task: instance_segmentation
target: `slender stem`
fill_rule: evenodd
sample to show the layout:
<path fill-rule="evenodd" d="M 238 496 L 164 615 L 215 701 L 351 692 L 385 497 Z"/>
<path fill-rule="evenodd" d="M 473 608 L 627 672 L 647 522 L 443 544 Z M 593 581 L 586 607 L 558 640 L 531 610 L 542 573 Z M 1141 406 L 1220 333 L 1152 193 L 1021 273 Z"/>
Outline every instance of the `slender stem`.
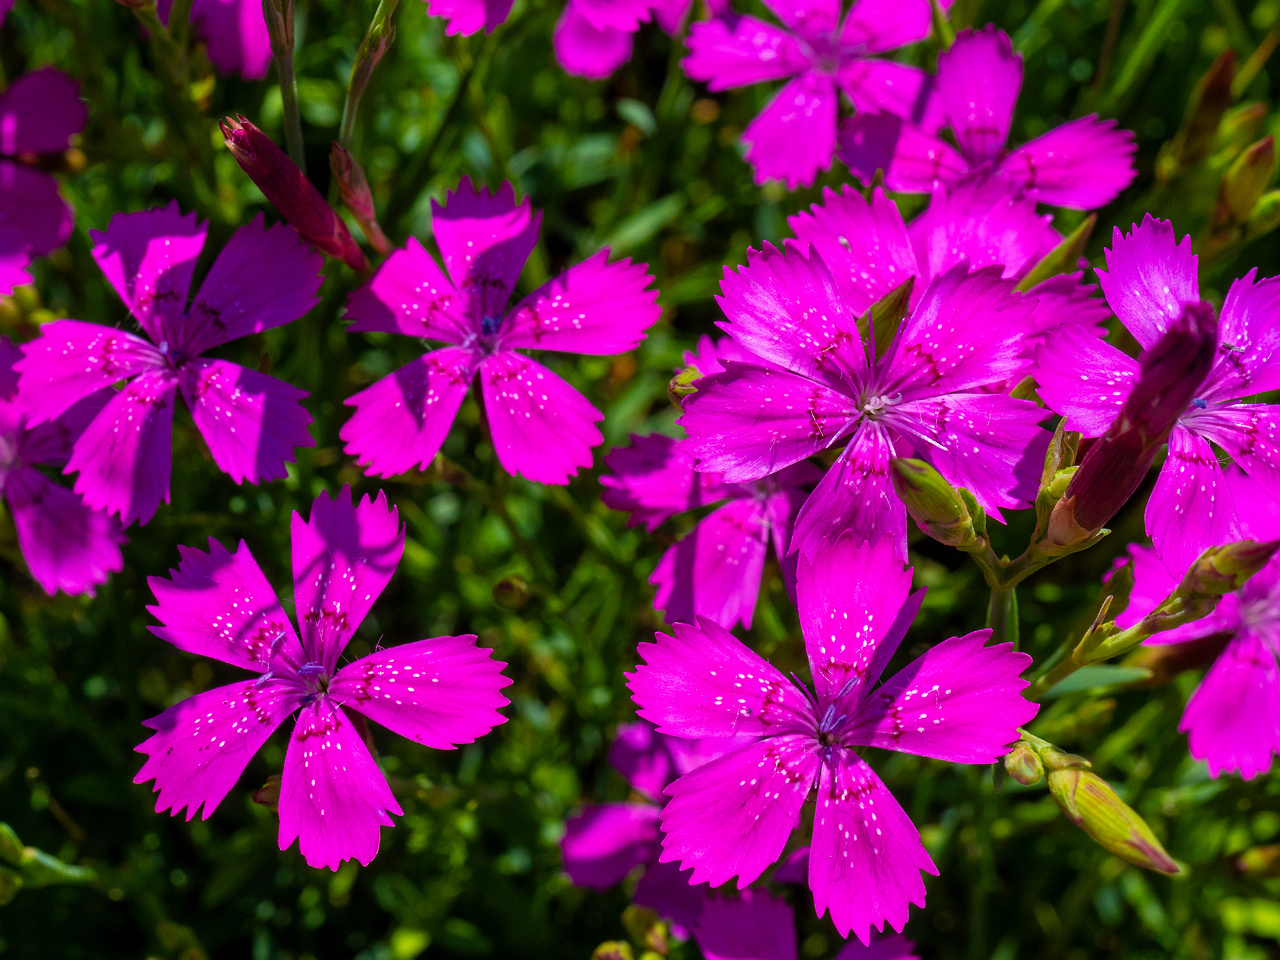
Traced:
<path fill-rule="evenodd" d="M 388 45 L 394 35 L 389 29 L 389 21 L 398 4 L 398 0 L 380 0 L 369 27 L 359 47 L 348 84 L 340 128 L 339 141 L 344 148 L 349 148 L 353 137 L 359 104 L 373 71 L 386 48 L 383 41 Z"/>
<path fill-rule="evenodd" d="M 190 11 L 194 0 L 174 0 L 170 8 L 168 19 L 168 29 L 177 43 L 185 49 L 189 38 L 190 18 Z"/>
<path fill-rule="evenodd" d="M 1012 642 L 1016 650 L 1019 642 L 1019 624 L 1015 589 L 1012 585 L 1006 587 L 992 588 L 988 608 L 987 625 L 991 628 L 993 642 Z"/>
<path fill-rule="evenodd" d="M 282 100 L 285 139 L 288 154 L 301 171 L 306 174 L 305 152 L 292 49 L 274 55 L 275 62 Z"/>

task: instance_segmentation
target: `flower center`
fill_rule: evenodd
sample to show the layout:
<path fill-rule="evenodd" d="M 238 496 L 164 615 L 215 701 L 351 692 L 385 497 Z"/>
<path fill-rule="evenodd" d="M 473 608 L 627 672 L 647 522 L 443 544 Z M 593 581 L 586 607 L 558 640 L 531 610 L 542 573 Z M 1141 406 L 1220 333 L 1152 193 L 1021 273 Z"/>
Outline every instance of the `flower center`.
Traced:
<path fill-rule="evenodd" d="M 181 366 L 186 362 L 188 358 L 184 351 L 171 346 L 167 340 L 162 340 L 158 346 L 159 352 L 169 360 L 170 364 L 174 367 Z"/>
<path fill-rule="evenodd" d="M 891 396 L 881 394 L 869 396 L 864 396 L 861 408 L 863 414 L 871 419 L 879 419 L 903 398 L 900 392 Z"/>

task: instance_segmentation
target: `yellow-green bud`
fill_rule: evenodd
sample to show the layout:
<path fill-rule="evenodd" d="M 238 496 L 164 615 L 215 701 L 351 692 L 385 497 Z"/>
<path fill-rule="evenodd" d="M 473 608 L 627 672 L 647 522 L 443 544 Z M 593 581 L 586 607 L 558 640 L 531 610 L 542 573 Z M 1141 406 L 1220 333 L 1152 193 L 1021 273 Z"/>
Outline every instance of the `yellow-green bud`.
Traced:
<path fill-rule="evenodd" d="M 1023 742 L 1018 742 L 1004 759 L 1005 770 L 1011 779 L 1024 786 L 1029 786 L 1040 782 L 1045 774 L 1044 766 L 1039 756 L 1032 747 Z"/>
<path fill-rule="evenodd" d="M 1076 765 L 1050 771 L 1047 777 L 1050 791 L 1064 815 L 1110 853 L 1136 866 L 1172 875 L 1178 874 L 1181 870 L 1168 854 L 1143 819 L 1119 797 L 1107 782 L 1092 772 Z"/>
<path fill-rule="evenodd" d="M 600 944 L 592 954 L 592 960 L 634 960 L 634 954 L 629 943 L 622 941 L 607 941 Z"/>
<path fill-rule="evenodd" d="M 1250 578 L 1267 564 L 1280 546 L 1280 541 L 1258 542 L 1249 539 L 1205 550 L 1188 571 L 1179 588 L 1179 594 L 1218 597 L 1240 589 Z"/>
<path fill-rule="evenodd" d="M 513 576 L 501 580 L 493 586 L 493 596 L 496 603 L 503 608 L 514 611 L 520 609 L 529 600 L 530 592 L 527 584 L 522 578 Z"/>
<path fill-rule="evenodd" d="M 668 383 L 668 396 L 673 405 L 680 407 L 684 398 L 696 392 L 695 382 L 702 377 L 702 373 L 694 366 L 689 366 L 677 373 Z"/>
<path fill-rule="evenodd" d="M 1242 152 L 1232 164 L 1221 181 L 1215 218 L 1219 222 L 1243 222 L 1249 219 L 1256 205 L 1270 183 L 1276 168 L 1275 140 L 1270 136 L 1266 136 Z"/>
<path fill-rule="evenodd" d="M 891 463 L 891 477 L 895 490 L 903 501 L 908 513 L 929 536 L 947 545 L 964 546 L 976 539 L 973 520 L 960 493 L 945 480 L 933 467 L 921 460 L 905 458 L 892 458 Z"/>

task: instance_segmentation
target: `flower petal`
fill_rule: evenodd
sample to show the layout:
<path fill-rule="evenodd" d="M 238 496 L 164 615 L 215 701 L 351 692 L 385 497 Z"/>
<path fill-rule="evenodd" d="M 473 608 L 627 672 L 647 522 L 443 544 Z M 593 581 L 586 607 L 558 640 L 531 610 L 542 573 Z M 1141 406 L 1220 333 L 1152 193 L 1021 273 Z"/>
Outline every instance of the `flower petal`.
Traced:
<path fill-rule="evenodd" d="M 634 31 L 608 26 L 598 27 L 582 14 L 578 4 L 569 1 L 565 6 L 552 34 L 552 42 L 557 62 L 568 74 L 592 80 L 605 79 L 632 57 Z"/>
<path fill-rule="evenodd" d="M 611 803 L 588 805 L 565 821 L 561 847 L 564 869 L 575 886 L 606 890 L 621 881 L 637 866 L 656 860 L 660 847 L 659 808 L 650 804 Z"/>
<path fill-rule="evenodd" d="M 1154 219 L 1147 213 L 1141 225 L 1134 225 L 1131 233 L 1123 235 L 1118 227 L 1114 229 L 1111 248 L 1105 251 L 1108 271 L 1096 270 L 1105 297 L 1118 318 L 1144 349 L 1149 349 L 1182 314 L 1185 304 L 1199 300 L 1197 268 L 1198 258 L 1192 251 L 1190 235 L 1177 242 L 1170 221 Z"/>
<path fill-rule="evenodd" d="M 0 158 L 0 219 L 16 236 L 19 247 L 25 245 L 32 257 L 42 257 L 67 241 L 73 230 L 74 212 L 59 194 L 57 181 L 49 174 Z M 13 261 L 15 240 L 10 237 L 8 257 Z"/>
<path fill-rule="evenodd" d="M 755 181 L 782 180 L 790 190 L 811 184 L 818 173 L 830 167 L 835 150 L 838 96 L 834 80 L 828 75 L 807 71 L 789 81 L 751 122 L 744 131 L 742 138 L 747 147 L 744 159 L 753 166 Z"/>
<path fill-rule="evenodd" d="M 795 915 L 793 908 L 784 900 L 772 897 L 763 889 L 747 889 L 737 898 L 708 897 L 694 931 L 694 937 L 705 960 L 746 960 L 750 958 L 766 958 L 770 960 L 794 960 L 798 957 Z"/>
<path fill-rule="evenodd" d="M 929 99 L 933 89 L 933 78 L 920 68 L 890 60 L 847 56 L 840 64 L 835 80 L 860 112 L 872 113 L 883 112 L 904 118 L 910 122 L 922 124 L 929 108 Z"/>
<path fill-rule="evenodd" d="M 709 892 L 707 884 L 692 884 L 691 879 L 692 871 L 682 870 L 675 863 L 662 863 L 655 860 L 646 867 L 637 884 L 631 901 L 637 905 L 653 909 L 662 917 L 671 920 L 671 933 L 678 938 L 687 939 L 696 923 Z"/>
<path fill-rule="evenodd" d="M 1220 315 L 1219 338 L 1219 356 L 1202 390 L 1202 397 L 1209 399 L 1235 399 L 1280 388 L 1280 278 L 1273 277 L 1254 283 L 1256 271 L 1252 271 L 1232 283 Z"/>
<path fill-rule="evenodd" d="M 686 43 L 690 53 L 681 64 L 691 79 L 707 82 L 709 91 L 715 92 L 790 77 L 806 69 L 809 59 L 797 38 L 787 31 L 749 15 L 733 17 L 732 22 L 717 18 L 696 22 L 691 26 Z"/>
<path fill-rule="evenodd" d="M 427 12 L 429 16 L 444 17 L 448 20 L 445 30 L 445 35 L 471 35 L 483 29 L 489 34 L 505 22 L 510 12 L 514 0 L 427 0 Z"/>
<path fill-rule="evenodd" d="M 874 181 L 878 171 L 884 171 L 883 184 L 887 190 L 912 193 L 928 193 L 938 184 L 949 187 L 959 183 L 971 169 L 961 154 L 939 137 L 927 133 L 893 113 L 861 111 L 853 117 L 842 120 L 838 133 L 838 156 L 856 177 L 867 183 Z"/>
<path fill-rule="evenodd" d="M 458 292 L 416 238 L 410 237 L 404 249 L 394 251 L 380 267 L 371 280 L 349 296 L 345 315 L 354 321 L 347 329 L 352 332 L 382 331 L 460 344 L 474 333 L 475 324 L 468 314 L 468 298 Z"/>
<path fill-rule="evenodd" d="M 1067 418 L 1067 429 L 1081 432 L 1085 437 L 1099 437 L 1106 433 L 1118 415 L 1138 376 L 1138 363 L 1088 329 L 1072 325 L 1050 332 L 1035 354 L 1037 364 L 1032 373 L 1038 385 L 1038 394 L 1051 410 Z"/>
<path fill-rule="evenodd" d="M 1157 553 L 1173 576 L 1181 577 L 1204 549 L 1240 539 L 1235 507 L 1216 456 L 1204 438 L 1181 425 L 1176 425 L 1169 435 L 1168 454 L 1145 509 L 1146 527 Z"/>
<path fill-rule="evenodd" d="M 60 71 L 47 67 L 18 76 L 0 95 L 0 154 L 11 156 L 23 153 L 42 154 L 62 153 L 69 147 L 71 138 L 83 129 L 88 115 L 87 107 L 81 99 L 79 83 Z"/>
<path fill-rule="evenodd" d="M 1280 405 L 1256 403 L 1213 406 L 1202 412 L 1192 409 L 1180 422 L 1188 429 L 1223 448 L 1249 476 L 1272 498 L 1280 500 Z"/>
<path fill-rule="evenodd" d="M 1042 203 L 1082 210 L 1092 210 L 1109 204 L 1138 175 L 1134 162 L 1136 143 L 1132 131 L 1116 129 L 1116 121 L 1088 115 L 1059 126 L 1012 151 L 997 167 L 998 174 L 1014 183 L 1029 196 Z"/>
<path fill-rule="evenodd" d="M 1006 143 L 1014 110 L 1023 80 L 1022 56 L 1014 52 L 1009 35 L 991 25 L 982 29 L 962 31 L 948 49 L 938 55 L 937 92 L 961 151 L 969 162 L 976 166 L 998 155 Z"/>
<path fill-rule="evenodd" d="M 658 434 L 647 436 L 633 436 L 631 446 L 613 448 L 603 459 L 610 473 L 601 476 L 602 500 L 611 509 L 630 513 L 627 526 L 643 524 L 650 533 L 673 516 L 718 501 L 735 487 L 720 482 L 713 474 L 697 472 L 693 458 L 678 448 L 674 438 Z"/>
<path fill-rule="evenodd" d="M 261 5 L 253 0 L 194 0 L 190 9 L 190 18 L 194 34 L 206 42 L 209 58 L 219 72 L 225 74 L 237 73 L 248 81 L 265 78 L 271 59 L 270 41 Z M 162 19 L 166 24 L 171 0 L 163 1 L 159 5 Z"/>
<path fill-rule="evenodd" d="M 930 4 L 924 0 L 856 0 L 847 14 L 841 31 L 840 42 L 843 47 L 855 47 L 861 52 L 881 53 L 927 39 L 930 33 L 932 24 Z M 941 6 L 945 9 L 951 0 L 944 0 Z"/>
<path fill-rule="evenodd" d="M 1189 701 L 1178 728 L 1187 734 L 1191 756 L 1206 762 L 1213 778 L 1227 772 L 1237 772 L 1247 780 L 1270 770 L 1274 755 L 1280 751 L 1280 672 L 1277 668 L 1276 655 L 1263 639 L 1251 632 L 1243 632 L 1234 638 L 1215 662 Z"/>

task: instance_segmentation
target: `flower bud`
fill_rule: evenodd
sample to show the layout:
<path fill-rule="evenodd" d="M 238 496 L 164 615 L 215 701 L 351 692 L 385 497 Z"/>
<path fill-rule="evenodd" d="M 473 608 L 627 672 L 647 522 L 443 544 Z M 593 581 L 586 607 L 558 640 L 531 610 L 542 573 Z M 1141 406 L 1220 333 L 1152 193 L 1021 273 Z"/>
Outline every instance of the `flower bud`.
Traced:
<path fill-rule="evenodd" d="M 1222 120 L 1214 146 L 1214 152 L 1221 149 L 1240 150 L 1257 138 L 1263 127 L 1267 114 L 1266 104 L 1258 102 L 1239 105 L 1227 111 Z"/>
<path fill-rule="evenodd" d="M 607 941 L 602 943 L 593 951 L 592 960 L 633 960 L 634 954 L 630 944 L 624 941 Z"/>
<path fill-rule="evenodd" d="M 234 119 L 226 118 L 220 125 L 226 145 L 239 164 L 267 198 L 303 238 L 319 250 L 341 259 L 354 269 L 360 270 L 367 266 L 363 254 L 351 237 L 346 226 L 297 166 L 258 128 L 241 115 Z"/>
<path fill-rule="evenodd" d="M 1169 856 L 1144 820 L 1120 798 L 1106 781 L 1090 771 L 1078 766 L 1069 766 L 1050 772 L 1047 777 L 1050 791 L 1065 816 L 1082 829 L 1107 851 L 1133 865 L 1171 875 L 1179 874 L 1180 868 Z"/>
<path fill-rule="evenodd" d="M 294 0 L 265 0 L 262 4 L 263 13 L 272 51 L 275 56 L 287 55 L 291 57 L 294 47 Z"/>
<path fill-rule="evenodd" d="M 1164 182 L 1182 169 L 1197 164 L 1209 155 L 1225 114 L 1233 99 L 1231 89 L 1237 71 L 1233 50 L 1227 49 L 1213 63 L 1198 82 L 1189 100 L 1183 123 L 1178 133 L 1162 152 L 1157 162 L 1157 179 Z"/>
<path fill-rule="evenodd" d="M 1246 225 L 1248 238 L 1252 239 L 1274 230 L 1280 223 L 1280 190 L 1274 190 L 1263 194 L 1254 206 L 1250 217 Z"/>
<path fill-rule="evenodd" d="M 1011 779 L 1024 786 L 1029 786 L 1040 782 L 1045 774 L 1044 765 L 1036 751 L 1029 745 L 1024 742 L 1018 742 L 1004 759 L 1004 768 Z"/>
<path fill-rule="evenodd" d="M 7 823 L 0 823 L 0 860 L 16 865 L 20 864 L 26 847 Z"/>
<path fill-rule="evenodd" d="M 1213 218 L 1216 225 L 1245 222 L 1250 218 L 1255 206 L 1266 190 L 1275 172 L 1276 162 L 1274 137 L 1266 136 L 1242 152 L 1236 159 L 1223 177 L 1220 184 Z"/>
<path fill-rule="evenodd" d="M 1235 860 L 1235 866 L 1238 871 L 1256 877 L 1280 877 L 1280 844 L 1273 844 L 1248 849 Z"/>
<path fill-rule="evenodd" d="M 667 389 L 669 399 L 675 407 L 680 407 L 684 398 L 698 391 L 694 383 L 704 375 L 695 367 L 691 365 L 679 371 L 669 382 Z"/>
<path fill-rule="evenodd" d="M 330 167 L 344 204 L 362 228 L 368 241 L 382 255 L 389 253 L 390 245 L 377 220 L 370 188 L 362 168 L 350 153 L 338 143 L 334 141 L 330 156 Z"/>
<path fill-rule="evenodd" d="M 891 479 L 895 489 L 913 520 L 931 537 L 947 545 L 960 547 L 973 542 L 976 536 L 973 519 L 961 494 L 944 479 L 933 467 L 921 460 L 895 457 L 891 459 Z"/>
<path fill-rule="evenodd" d="M 281 788 L 281 775 L 271 775 L 263 785 L 251 797 L 254 803 L 268 807 L 273 810 L 278 810 Z"/>
<path fill-rule="evenodd" d="M 1198 595 L 1219 597 L 1239 589 L 1255 574 L 1267 564 L 1280 546 L 1280 541 L 1256 542 L 1251 539 L 1206 549 L 1191 567 L 1185 575 L 1178 591 L 1180 595 Z"/>
<path fill-rule="evenodd" d="M 524 606 L 529 599 L 530 593 L 527 583 L 520 577 L 510 577 L 500 580 L 493 588 L 493 596 L 496 603 L 503 608 L 510 610 L 517 610 Z"/>

